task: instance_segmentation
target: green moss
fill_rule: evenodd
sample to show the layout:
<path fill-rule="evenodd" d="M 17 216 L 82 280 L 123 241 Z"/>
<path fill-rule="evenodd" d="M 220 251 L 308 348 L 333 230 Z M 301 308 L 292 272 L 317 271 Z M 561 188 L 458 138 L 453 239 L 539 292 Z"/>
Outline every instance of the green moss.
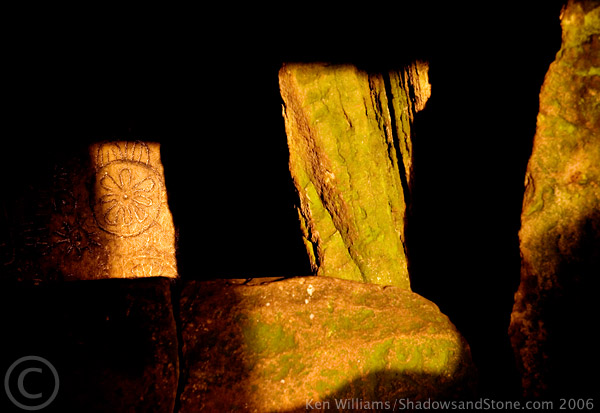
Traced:
<path fill-rule="evenodd" d="M 304 187 L 305 194 L 310 212 L 312 228 L 307 222 L 304 216 L 300 213 L 300 221 L 304 241 L 313 270 L 318 271 L 318 275 L 325 276 L 331 276 L 361 282 L 365 281 L 359 269 L 350 255 L 347 247 L 333 220 L 332 216 L 324 205 L 318 191 L 310 180 Z"/>
<path fill-rule="evenodd" d="M 289 144 L 292 173 L 304 192 L 301 196 L 303 217 L 302 227 L 311 261 L 316 266 L 318 275 L 410 288 L 403 245 L 399 235 L 403 233 L 405 204 L 397 157 L 390 132 L 391 122 L 389 108 L 395 102 L 388 102 L 382 75 L 370 75 L 350 65 L 343 66 L 310 64 L 288 66 L 298 89 L 293 92 L 295 103 L 301 110 L 302 122 L 286 117 L 286 125 L 298 125 L 303 122 L 308 126 L 296 132 L 305 138 Z M 397 114 L 403 113 L 404 103 L 398 106 Z M 398 88 L 398 96 L 405 97 Z"/>
<path fill-rule="evenodd" d="M 360 367 L 361 369 L 360 363 L 354 360 L 349 360 L 348 362 L 348 366 L 349 370 L 353 376 L 356 376 L 361 372 Z"/>
<path fill-rule="evenodd" d="M 529 216 L 537 212 L 539 212 L 544 209 L 544 204 L 550 202 L 553 198 L 554 192 L 554 188 L 549 185 L 545 185 L 534 200 L 525 212 L 525 216 Z"/>
<path fill-rule="evenodd" d="M 334 378 L 339 377 L 341 373 L 338 370 L 334 369 L 322 369 L 320 373 L 321 376 L 326 377 Z"/>
<path fill-rule="evenodd" d="M 376 326 L 376 321 L 374 315 L 374 311 L 370 309 L 359 309 L 354 312 L 348 313 L 339 313 L 334 315 L 323 323 L 327 330 L 327 336 L 329 337 L 334 336 L 340 338 L 345 338 L 350 337 L 357 332 L 365 332 L 374 329 Z"/>
<path fill-rule="evenodd" d="M 323 380 L 318 380 L 315 386 L 315 389 L 320 398 L 325 398 L 333 389 L 331 385 L 327 382 Z"/>
<path fill-rule="evenodd" d="M 587 70 L 583 69 L 582 70 L 578 70 L 575 72 L 577 75 L 585 77 L 590 76 L 600 76 L 600 67 L 596 67 L 592 66 L 592 67 L 587 68 Z"/>
<path fill-rule="evenodd" d="M 321 379 L 316 382 L 315 389 L 319 394 L 322 397 L 331 393 L 332 392 L 337 390 L 347 384 L 349 378 L 347 373 L 336 369 L 322 369 L 320 372 Z"/>
<path fill-rule="evenodd" d="M 366 360 L 364 366 L 365 372 L 372 372 L 381 371 L 386 369 L 388 365 L 388 356 L 391 349 L 394 343 L 394 339 L 391 338 L 383 342 L 375 345 L 374 345 L 365 356 Z"/>
<path fill-rule="evenodd" d="M 250 351 L 258 355 L 264 354 L 267 355 L 276 354 L 295 349 L 297 345 L 293 334 L 288 333 L 281 325 L 275 324 L 265 323 L 258 319 L 248 319 L 246 318 L 241 321 L 241 326 L 244 342 Z"/>
<path fill-rule="evenodd" d="M 396 360 L 395 367 L 403 371 L 422 372 L 422 368 L 424 363 L 423 352 L 428 346 L 426 345 L 417 345 L 411 341 L 397 340 L 395 351 L 396 355 Z"/>
<path fill-rule="evenodd" d="M 352 303 L 356 305 L 363 306 L 367 306 L 367 301 L 369 297 L 369 293 L 361 293 L 353 291 L 351 295 Z"/>
<path fill-rule="evenodd" d="M 302 355 L 291 353 L 293 354 L 286 354 L 279 357 L 277 361 L 268 365 L 263 371 L 263 375 L 277 382 L 289 376 L 290 374 L 295 376 L 307 374 L 306 367 L 302 362 Z"/>
<path fill-rule="evenodd" d="M 424 352 L 425 362 L 423 369 L 424 373 L 440 375 L 443 374 L 453 374 L 458 363 L 454 356 L 462 351 L 455 341 L 443 340 L 437 340 L 434 345 L 431 345 L 428 350 Z"/>
<path fill-rule="evenodd" d="M 459 346 L 455 341 L 445 340 L 437 340 L 431 339 L 430 341 L 420 344 L 407 340 L 400 339 L 396 341 L 393 351 L 395 354 L 395 358 L 390 358 L 391 363 L 390 368 L 399 371 L 403 371 L 426 374 L 452 374 L 458 362 L 457 356 L 461 350 Z"/>
<path fill-rule="evenodd" d="M 600 7 L 596 7 L 595 9 L 584 14 L 583 19 L 578 19 L 566 15 L 562 22 L 564 36 L 565 42 L 562 47 L 563 49 L 575 47 L 580 47 L 580 45 L 590 41 L 590 37 L 600 34 Z M 578 14 L 583 12 L 576 8 L 580 6 L 576 6 L 569 9 L 572 10 L 571 14 Z"/>

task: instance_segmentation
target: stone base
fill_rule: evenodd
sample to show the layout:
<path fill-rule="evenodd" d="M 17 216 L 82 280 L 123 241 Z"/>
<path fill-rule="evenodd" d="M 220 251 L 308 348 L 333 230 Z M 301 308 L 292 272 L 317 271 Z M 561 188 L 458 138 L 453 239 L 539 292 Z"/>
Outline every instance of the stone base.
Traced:
<path fill-rule="evenodd" d="M 178 286 L 169 279 L 159 277 L 148 279 L 79 281 L 41 286 L 2 285 L 0 289 L 0 322 L 4 329 L 4 341 L 0 369 L 9 381 L 9 389 L 16 401 L 32 408 L 51 397 L 55 383 L 50 367 L 38 358 L 43 358 L 55 369 L 59 384 L 56 396 L 42 411 L 128 412 L 132 411 L 179 412 L 214 411 L 306 411 L 307 403 L 317 411 L 336 410 L 340 402 L 349 411 L 365 409 L 365 403 L 386 402 L 407 398 L 413 401 L 432 399 L 466 399 L 473 395 L 475 372 L 468 345 L 445 315 L 431 302 L 402 288 L 378 286 L 325 277 L 283 279 L 227 280 L 185 282 Z M 4 390 L 0 397 L 0 411 L 5 412 L 22 411 Z M 20 393 L 19 378 L 24 373 L 24 389 L 31 394 L 42 393 L 43 399 L 29 399 Z M 180 301 L 171 303 L 172 291 L 180 291 Z M 32 356 L 39 359 L 14 363 L 23 358 Z"/>
<path fill-rule="evenodd" d="M 306 411 L 307 405 L 327 407 L 337 411 L 337 404 L 356 399 L 366 402 L 393 402 L 397 399 L 423 400 L 429 398 L 466 398 L 472 395 L 475 372 L 468 345 L 446 316 L 431 302 L 416 294 L 397 287 L 385 287 L 326 277 L 304 277 L 246 285 L 242 281 L 222 280 L 187 283 L 182 290 L 180 308 L 183 343 L 181 412 L 210 411 Z M 348 411 L 356 411 L 356 406 L 346 405 Z"/>

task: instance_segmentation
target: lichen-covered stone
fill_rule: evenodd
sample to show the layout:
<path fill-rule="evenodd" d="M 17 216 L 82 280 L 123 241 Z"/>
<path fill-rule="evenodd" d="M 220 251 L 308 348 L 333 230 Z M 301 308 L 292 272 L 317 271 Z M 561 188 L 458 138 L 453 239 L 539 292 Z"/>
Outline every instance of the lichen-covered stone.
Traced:
<path fill-rule="evenodd" d="M 405 289 L 381 286 L 325 277 L 307 277 L 257 283 L 250 285 L 224 280 L 186 283 L 182 289 L 180 308 L 183 345 L 181 412 L 210 411 L 305 411 L 307 402 L 329 401 L 330 405 L 353 398 L 369 401 L 391 401 L 408 396 L 412 399 L 466 397 L 471 394 L 474 372 L 468 345 L 446 316 L 431 302 Z"/>
<path fill-rule="evenodd" d="M 515 298 L 510 327 L 511 340 L 522 375 L 524 393 L 531 396 L 556 395 L 561 392 L 585 392 L 587 378 L 583 372 L 590 368 L 589 357 L 595 357 L 590 343 L 595 342 L 591 316 L 596 311 L 591 304 L 597 293 L 597 280 L 600 273 L 600 3 L 596 1 L 570 1 L 562 13 L 562 46 L 546 75 L 540 94 L 540 107 L 532 154 L 528 164 L 525 182 L 525 194 L 519 235 L 522 260 L 521 267 L 521 282 Z"/>
<path fill-rule="evenodd" d="M 4 204 L 0 237 L 4 267 L 3 278 L 41 282 L 55 280 L 76 280 L 105 278 L 176 277 L 175 234 L 172 217 L 168 207 L 163 168 L 160 159 L 159 143 L 113 141 L 94 144 L 88 148 L 74 151 L 71 157 L 64 159 L 48 160 L 47 167 L 37 166 L 39 172 L 30 183 L 31 188 Z"/>
<path fill-rule="evenodd" d="M 412 149 L 410 125 L 415 112 L 423 107 L 430 93 L 426 63 L 417 63 L 402 71 L 379 74 L 369 74 L 349 65 L 305 64 L 285 64 L 279 72 L 280 89 L 284 102 L 284 115 L 290 155 L 289 166 L 300 200 L 299 213 L 303 235 L 313 270 L 318 275 L 410 288 L 404 242 L 404 221 L 412 167 Z"/>

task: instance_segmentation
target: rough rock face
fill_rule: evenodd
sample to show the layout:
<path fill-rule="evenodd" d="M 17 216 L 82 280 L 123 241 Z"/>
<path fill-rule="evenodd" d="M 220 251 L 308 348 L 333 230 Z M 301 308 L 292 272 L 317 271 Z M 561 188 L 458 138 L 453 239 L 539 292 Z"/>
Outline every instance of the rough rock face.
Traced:
<path fill-rule="evenodd" d="M 521 229 L 519 233 L 522 260 L 520 286 L 516 294 L 510 328 L 511 340 L 522 375 L 522 382 L 525 395 L 534 396 L 565 394 L 592 395 L 592 384 L 582 372 L 596 369 L 594 321 L 591 317 L 597 310 L 594 305 L 600 271 L 600 3 L 596 1 L 570 1 L 562 14 L 562 46 L 546 75 L 540 96 L 540 108 L 533 148 L 526 175 Z"/>
<path fill-rule="evenodd" d="M 181 412 L 204 411 L 306 411 L 306 403 L 326 402 L 335 412 L 339 403 L 349 403 L 349 399 L 360 399 L 364 402 L 391 402 L 404 397 L 413 399 L 466 397 L 470 394 L 474 370 L 468 345 L 448 319 L 434 304 L 420 296 L 402 288 L 381 286 L 325 277 L 305 277 L 249 285 L 223 280 L 187 283 L 182 290 L 180 308 L 183 342 Z M 357 411 L 348 404 L 341 411 Z"/>
<path fill-rule="evenodd" d="M 43 358 L 55 368 L 58 376 L 58 390 L 55 397 L 44 411 L 59 412 L 174 412 L 178 379 L 178 346 L 176 326 L 171 300 L 170 280 L 160 277 L 129 280 L 123 279 L 89 280 L 38 286 L 32 286 L 22 283 L 12 287 L 2 284 L 0 290 L 0 320 L 3 330 L 3 348 L 0 358 L 0 368 L 4 379 L 9 367 L 20 358 L 33 355 Z M 49 400 L 57 382 L 49 375 L 47 367 L 39 363 L 30 362 L 17 365 L 8 378 L 8 385 L 15 400 L 22 404 L 33 408 Z M 41 393 L 42 398 L 24 398 L 18 387 L 19 374 L 26 368 L 42 368 L 41 373 L 26 374 L 25 388 L 28 393 Z M 0 396 L 0 412 L 24 411 L 10 401 L 4 387 Z"/>
<path fill-rule="evenodd" d="M 410 125 L 415 111 L 422 109 L 430 94 L 426 63 L 416 63 L 406 69 L 382 74 L 369 74 L 349 65 L 305 64 L 285 64 L 279 72 L 280 91 L 284 101 L 284 115 L 290 155 L 289 166 L 300 200 L 299 214 L 304 238 L 313 270 L 318 275 L 410 288 L 404 243 L 404 221 L 411 176 L 412 150 Z"/>
<path fill-rule="evenodd" d="M 77 153 L 70 158 L 55 162 L 50 170 L 41 169 L 25 194 L 2 206 L 4 222 L 0 222 L 0 253 L 3 266 L 3 278 L 41 282 L 51 280 L 75 280 L 105 278 L 176 277 L 175 244 L 173 221 L 168 207 L 159 144 L 153 143 L 116 141 L 94 144 L 89 147 L 89 153 Z"/>

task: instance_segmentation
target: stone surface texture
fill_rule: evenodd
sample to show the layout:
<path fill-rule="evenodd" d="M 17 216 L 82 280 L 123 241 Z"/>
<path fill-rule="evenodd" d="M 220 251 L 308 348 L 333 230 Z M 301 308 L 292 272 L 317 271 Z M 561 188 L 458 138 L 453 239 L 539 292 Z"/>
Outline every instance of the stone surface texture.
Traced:
<path fill-rule="evenodd" d="M 262 282 L 251 285 L 235 280 L 221 280 L 185 283 L 181 294 L 180 309 L 183 342 L 181 412 L 210 411 L 306 411 L 306 402 L 329 402 L 332 411 L 336 411 L 336 403 L 353 398 L 371 402 L 385 402 L 404 397 L 414 399 L 467 397 L 472 394 L 472 381 L 475 374 L 468 345 L 446 316 L 441 313 L 435 304 L 405 289 L 391 286 L 387 287 L 326 277 L 305 277 Z M 338 411 L 355 411 L 349 407 Z"/>
<path fill-rule="evenodd" d="M 585 395 L 591 386 L 579 371 L 598 365 L 591 343 L 595 342 L 591 313 L 598 313 L 592 304 L 596 299 L 598 279 L 600 272 L 600 1 L 569 1 L 561 15 L 562 46 L 546 75 L 540 94 L 540 107 L 532 154 L 528 164 L 525 181 L 525 191 L 519 236 L 521 252 L 521 282 L 516 294 L 510 327 L 512 345 L 521 371 L 524 393 L 528 396 L 556 395 L 562 392 Z"/>
<path fill-rule="evenodd" d="M 113 141 L 91 144 L 88 149 L 72 153 L 68 159 L 50 160 L 48 167 L 39 166 L 39 172 L 29 187 L 13 201 L 9 200 L 2 205 L 4 222 L 0 229 L 2 240 L 0 246 L 3 268 L 2 278 L 39 282 L 61 280 L 77 280 L 106 278 L 177 277 L 174 223 L 168 206 L 159 143 Z"/>
<path fill-rule="evenodd" d="M 289 166 L 300 201 L 298 210 L 305 243 L 314 274 L 372 283 L 410 288 L 404 240 L 404 221 L 412 174 L 412 160 L 411 123 L 416 112 L 423 108 L 430 94 L 427 63 L 415 63 L 402 70 L 379 74 L 370 74 L 351 65 L 312 64 L 284 64 L 279 73 L 280 90 L 284 103 L 283 113 L 290 155 Z"/>
<path fill-rule="evenodd" d="M 175 255 L 175 234 L 172 217 L 168 207 L 159 147 L 158 143 L 128 142 L 107 142 L 90 146 L 90 155 L 95 172 L 93 211 L 95 222 L 102 231 L 107 259 L 101 272 L 110 278 L 128 277 L 126 278 L 159 276 L 168 277 L 177 277 Z"/>

